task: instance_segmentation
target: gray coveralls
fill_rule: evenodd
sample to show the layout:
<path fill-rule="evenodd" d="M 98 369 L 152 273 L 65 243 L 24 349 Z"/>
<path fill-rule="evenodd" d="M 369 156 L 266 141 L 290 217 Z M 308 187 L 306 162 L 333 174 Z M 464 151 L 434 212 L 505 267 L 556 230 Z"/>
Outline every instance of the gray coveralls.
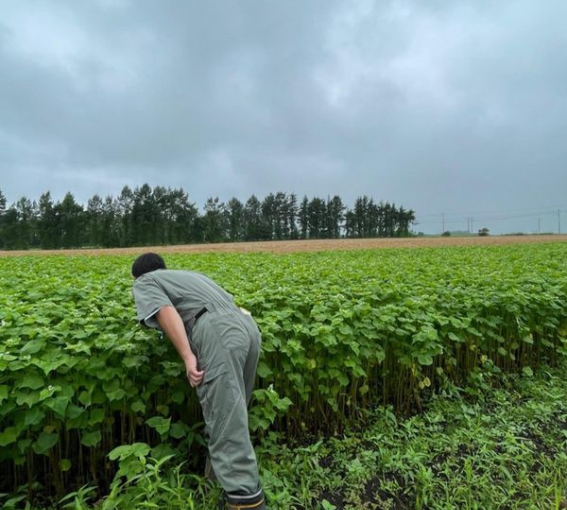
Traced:
<path fill-rule="evenodd" d="M 205 434 L 208 440 L 208 450 L 215 475 L 229 497 L 234 496 L 254 499 L 261 491 L 256 458 L 249 434 L 247 407 L 252 392 L 260 350 L 261 338 L 260 333 L 252 317 L 234 305 L 233 297 L 209 278 L 199 272 L 160 269 L 143 275 L 136 279 L 133 290 L 139 320 L 148 327 L 159 328 L 155 315 L 163 306 L 174 306 L 181 316 L 187 329 L 191 347 L 198 361 L 199 369 L 204 371 L 204 381 L 196 388 L 205 420 Z"/>

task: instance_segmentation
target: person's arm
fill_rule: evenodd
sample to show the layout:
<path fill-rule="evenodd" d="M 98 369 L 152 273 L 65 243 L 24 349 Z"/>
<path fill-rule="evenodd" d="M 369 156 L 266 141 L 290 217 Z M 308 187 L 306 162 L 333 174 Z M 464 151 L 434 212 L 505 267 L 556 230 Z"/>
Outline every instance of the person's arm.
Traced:
<path fill-rule="evenodd" d="M 168 336 L 178 353 L 185 363 L 187 377 L 192 387 L 198 386 L 203 381 L 204 371 L 198 371 L 197 360 L 191 349 L 183 321 L 176 309 L 172 306 L 162 306 L 155 317 L 164 333 Z"/>

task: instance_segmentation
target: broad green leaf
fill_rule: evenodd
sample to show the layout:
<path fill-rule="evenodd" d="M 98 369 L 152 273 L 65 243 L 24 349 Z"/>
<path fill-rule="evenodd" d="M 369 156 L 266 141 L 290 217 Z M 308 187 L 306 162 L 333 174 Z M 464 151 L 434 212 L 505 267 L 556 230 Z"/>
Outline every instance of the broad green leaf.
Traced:
<path fill-rule="evenodd" d="M 113 401 L 122 399 L 125 395 L 125 391 L 120 388 L 114 391 L 108 392 L 107 391 L 107 396 L 109 401 Z"/>
<path fill-rule="evenodd" d="M 0 433 L 0 446 L 6 446 L 16 442 L 17 441 L 18 433 L 17 429 L 14 427 L 7 427 L 4 431 Z"/>
<path fill-rule="evenodd" d="M 21 349 L 20 354 L 25 355 L 31 355 L 36 354 L 42 350 L 45 346 L 45 341 L 37 339 L 36 340 L 32 340 L 26 343 Z"/>
<path fill-rule="evenodd" d="M 39 407 L 35 406 L 25 412 L 24 425 L 27 427 L 40 424 L 45 416 L 45 412 Z"/>
<path fill-rule="evenodd" d="M 56 445 L 59 439 L 59 434 L 55 433 L 42 432 L 39 436 L 36 442 L 33 443 L 32 447 L 35 453 L 40 454 L 44 454 L 48 452 L 52 447 Z"/>
<path fill-rule="evenodd" d="M 105 416 L 105 410 L 100 408 L 91 408 L 89 418 L 89 424 L 93 425 L 96 424 L 100 423 L 104 420 Z"/>
<path fill-rule="evenodd" d="M 44 387 L 45 383 L 44 378 L 37 374 L 26 374 L 22 381 L 18 385 L 19 388 L 29 388 L 35 390 Z"/>
<path fill-rule="evenodd" d="M 419 355 L 417 358 L 420 365 L 424 365 L 427 366 L 432 364 L 433 362 L 433 357 L 430 355 L 427 354 L 423 355 Z"/>
<path fill-rule="evenodd" d="M 69 403 L 69 401 L 64 397 L 57 397 L 53 398 L 45 400 L 45 405 L 54 411 L 55 414 L 61 418 L 65 418 L 65 412 Z"/>
<path fill-rule="evenodd" d="M 66 416 L 71 419 L 75 419 L 82 415 L 85 411 L 85 409 L 71 403 L 67 408 L 66 415 Z"/>
<path fill-rule="evenodd" d="M 79 394 L 78 399 L 79 401 L 83 406 L 88 407 L 90 406 L 92 402 L 91 393 L 88 391 L 83 391 Z"/>
<path fill-rule="evenodd" d="M 102 439 L 102 435 L 100 431 L 95 431 L 91 432 L 82 434 L 81 439 L 81 443 L 86 446 L 89 447 L 93 447 L 100 443 Z"/>
<path fill-rule="evenodd" d="M 0 385 L 0 404 L 2 404 L 4 400 L 6 400 L 8 397 L 8 391 L 9 387 L 6 385 Z"/>
<path fill-rule="evenodd" d="M 176 422 L 171 425 L 170 434 L 173 438 L 180 439 L 186 437 L 190 430 L 190 428 L 187 424 L 180 422 Z"/>
<path fill-rule="evenodd" d="M 146 409 L 146 405 L 140 400 L 137 401 L 133 403 L 132 402 L 131 409 L 136 413 L 144 413 Z"/>
<path fill-rule="evenodd" d="M 160 435 L 164 435 L 169 431 L 171 422 L 171 418 L 164 418 L 156 416 L 146 421 L 147 425 L 155 429 Z"/>
<path fill-rule="evenodd" d="M 135 443 L 130 445 L 122 445 L 113 449 L 108 455 L 110 460 L 124 459 L 131 456 L 140 457 L 144 457 L 148 455 L 151 450 L 150 446 L 144 443 Z"/>
<path fill-rule="evenodd" d="M 185 400 L 186 396 L 185 392 L 184 392 L 180 390 L 175 392 L 174 392 L 171 397 L 171 401 L 175 403 L 180 404 Z"/>
<path fill-rule="evenodd" d="M 260 378 L 266 378 L 270 377 L 273 373 L 267 363 L 262 361 L 258 364 L 257 373 Z"/>
<path fill-rule="evenodd" d="M 31 408 L 34 404 L 38 403 L 41 399 L 41 393 L 37 391 L 23 392 L 25 391 L 18 391 L 16 394 L 16 403 L 20 406 L 26 405 Z"/>

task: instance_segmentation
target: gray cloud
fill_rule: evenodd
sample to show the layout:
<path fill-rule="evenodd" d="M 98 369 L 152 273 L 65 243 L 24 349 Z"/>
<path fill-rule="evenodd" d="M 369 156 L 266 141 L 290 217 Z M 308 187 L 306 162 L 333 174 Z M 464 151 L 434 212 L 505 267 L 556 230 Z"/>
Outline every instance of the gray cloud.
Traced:
<path fill-rule="evenodd" d="M 56 198 L 71 190 L 84 204 L 93 193 L 118 195 L 123 185 L 183 186 L 200 208 L 208 196 L 247 198 L 281 190 L 314 197 L 338 194 L 350 204 L 362 193 L 416 209 L 424 231 L 438 231 L 441 212 L 456 222 L 450 227 L 465 228 L 467 216 L 486 217 L 492 230 L 533 229 L 540 211 L 554 225 L 548 211 L 566 208 L 567 176 L 562 167 L 567 155 L 562 141 L 566 122 L 567 35 L 562 24 L 567 6 L 558 0 L 537 6 L 527 0 L 498 2 L 339 1 L 250 1 L 237 3 L 75 2 L 70 0 L 59 2 L 4 2 L 0 9 L 0 187 L 11 202 L 24 195 L 34 199 L 49 189 Z M 528 210 L 534 214 L 511 222 L 488 220 L 495 212 L 505 216 Z"/>

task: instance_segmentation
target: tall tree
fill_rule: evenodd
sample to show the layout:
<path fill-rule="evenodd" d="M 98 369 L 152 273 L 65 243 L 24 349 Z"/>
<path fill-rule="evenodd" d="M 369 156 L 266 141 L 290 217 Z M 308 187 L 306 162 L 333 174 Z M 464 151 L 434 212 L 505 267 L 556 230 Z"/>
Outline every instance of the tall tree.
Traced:
<path fill-rule="evenodd" d="M 18 210 L 16 209 L 15 205 L 11 205 L 8 209 L 5 210 L 2 216 L 2 243 L 4 248 L 9 249 L 14 249 L 23 248 L 20 246 L 19 225 L 20 219 Z"/>
<path fill-rule="evenodd" d="M 156 220 L 156 206 L 151 187 L 146 183 L 136 188 L 133 193 L 133 200 L 131 218 L 132 216 L 132 239 L 134 244 L 142 246 L 146 246 L 155 244 Z"/>
<path fill-rule="evenodd" d="M 18 218 L 17 247 L 20 249 L 27 249 L 37 244 L 37 205 L 33 203 L 27 197 L 22 197 L 16 202 L 15 207 Z"/>
<path fill-rule="evenodd" d="M 285 210 L 286 218 L 286 233 L 289 239 L 298 239 L 299 235 L 297 223 L 298 209 L 297 203 L 297 199 L 296 195 L 292 193 L 288 196 Z"/>
<path fill-rule="evenodd" d="M 261 240 L 272 240 L 276 238 L 276 232 L 278 229 L 279 214 L 278 207 L 274 193 L 271 193 L 266 196 L 262 202 L 261 208 L 262 214 L 262 227 Z"/>
<path fill-rule="evenodd" d="M 195 224 L 198 214 L 195 204 L 189 202 L 188 194 L 180 188 L 171 190 L 169 194 L 170 199 L 171 243 L 178 244 L 187 243 L 191 241 L 194 234 Z"/>
<path fill-rule="evenodd" d="M 299 210 L 298 216 L 299 222 L 299 235 L 300 239 L 307 239 L 309 231 L 309 201 L 307 197 L 308 196 L 304 196 L 301 203 Z"/>
<path fill-rule="evenodd" d="M 224 213 L 225 207 L 224 203 L 220 201 L 218 197 L 212 198 L 213 197 L 207 199 L 204 209 L 205 213 L 203 218 L 204 226 L 204 241 L 212 243 L 221 242 L 225 240 L 226 224 L 226 216 Z"/>
<path fill-rule="evenodd" d="M 58 202 L 54 207 L 54 211 L 56 226 L 56 234 L 58 242 L 58 247 L 69 248 L 73 248 L 81 246 L 84 236 L 84 230 L 85 220 L 82 206 L 76 202 L 71 192 L 67 192 L 62 201 Z"/>
<path fill-rule="evenodd" d="M 87 244 L 91 246 L 101 246 L 105 245 L 105 241 L 109 234 L 108 230 L 105 229 L 103 210 L 103 199 L 97 194 L 96 194 L 88 200 L 86 212 Z"/>
<path fill-rule="evenodd" d="M 134 193 L 129 186 L 124 186 L 121 191 L 116 203 L 119 229 L 118 232 L 119 246 L 133 246 L 136 242 L 134 238 L 135 234 L 133 221 Z"/>
<path fill-rule="evenodd" d="M 101 217 L 101 222 L 103 231 L 105 234 L 102 238 L 102 245 L 107 248 L 112 247 L 117 247 L 121 246 L 120 234 L 122 226 L 122 219 L 120 216 L 118 201 L 114 199 L 111 195 L 107 195 L 102 204 Z"/>
<path fill-rule="evenodd" d="M 309 202 L 308 211 L 308 218 L 309 238 L 319 239 L 324 237 L 327 213 L 325 200 L 315 197 Z"/>
<path fill-rule="evenodd" d="M 50 192 L 41 194 L 38 205 L 38 230 L 39 244 L 41 248 L 46 249 L 59 247 L 59 237 L 57 231 L 57 220 L 55 212 L 54 205 Z"/>
<path fill-rule="evenodd" d="M 258 198 L 253 194 L 246 202 L 244 211 L 245 231 L 245 241 L 257 241 L 261 239 L 262 233 L 262 205 Z"/>
<path fill-rule="evenodd" d="M 345 218 L 345 207 L 343 204 L 342 200 L 339 196 L 335 195 L 332 199 L 328 198 L 326 206 L 327 213 L 326 226 L 326 237 L 331 238 L 340 238 L 344 220 Z"/>
<path fill-rule="evenodd" d="M 226 207 L 226 211 L 228 227 L 228 239 L 233 242 L 244 241 L 246 233 L 245 214 L 245 208 L 241 201 L 234 197 L 229 200 Z"/>

